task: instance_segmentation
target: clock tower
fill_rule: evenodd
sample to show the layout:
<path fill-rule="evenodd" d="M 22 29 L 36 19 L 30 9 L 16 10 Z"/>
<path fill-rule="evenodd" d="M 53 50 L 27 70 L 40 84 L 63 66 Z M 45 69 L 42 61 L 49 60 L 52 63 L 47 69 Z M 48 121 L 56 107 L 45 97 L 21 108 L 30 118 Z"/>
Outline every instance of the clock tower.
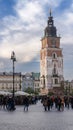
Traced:
<path fill-rule="evenodd" d="M 40 82 L 41 92 L 44 93 L 49 93 L 47 92 L 52 91 L 57 92 L 61 90 L 61 82 L 64 80 L 63 75 L 63 60 L 62 49 L 60 47 L 60 38 L 61 37 L 57 36 L 57 30 L 55 26 L 54 25 L 54 21 L 50 10 L 50 15 L 47 22 L 47 26 L 44 31 L 44 36 L 41 40 L 42 44 L 40 54 Z"/>

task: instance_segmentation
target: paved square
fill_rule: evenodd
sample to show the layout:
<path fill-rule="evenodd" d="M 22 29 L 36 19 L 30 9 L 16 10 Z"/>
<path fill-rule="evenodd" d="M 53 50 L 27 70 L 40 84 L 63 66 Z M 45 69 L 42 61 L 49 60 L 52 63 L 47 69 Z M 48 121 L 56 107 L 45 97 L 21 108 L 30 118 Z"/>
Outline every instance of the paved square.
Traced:
<path fill-rule="evenodd" d="M 35 105 L 31 105 L 29 106 L 29 110 L 28 112 L 24 112 L 23 107 L 24 106 L 16 106 L 16 110 L 12 112 L 8 112 L 8 111 L 2 109 L 1 111 L 0 109 L 0 130 L 73 130 L 73 111 L 70 107 L 69 111 L 66 107 L 65 110 L 63 112 L 59 112 L 55 109 L 54 108 L 49 112 L 45 112 L 43 107 L 41 103 L 39 102 Z"/>

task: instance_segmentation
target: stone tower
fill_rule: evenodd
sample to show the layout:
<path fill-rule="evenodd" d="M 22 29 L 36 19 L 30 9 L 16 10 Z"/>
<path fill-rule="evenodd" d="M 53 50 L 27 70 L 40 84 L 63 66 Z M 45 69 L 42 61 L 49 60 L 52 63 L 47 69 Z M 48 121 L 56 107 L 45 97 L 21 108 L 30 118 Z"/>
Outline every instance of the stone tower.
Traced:
<path fill-rule="evenodd" d="M 52 90 L 56 92 L 59 90 L 60 90 L 61 86 L 61 82 L 64 80 L 63 75 L 63 60 L 62 49 L 60 47 L 60 38 L 61 37 L 57 36 L 57 30 L 55 26 L 54 25 L 54 21 L 50 10 L 50 15 L 47 22 L 47 26 L 44 31 L 44 37 L 41 39 L 42 45 L 40 53 L 40 82 L 41 92 L 48 93 L 48 91 Z"/>

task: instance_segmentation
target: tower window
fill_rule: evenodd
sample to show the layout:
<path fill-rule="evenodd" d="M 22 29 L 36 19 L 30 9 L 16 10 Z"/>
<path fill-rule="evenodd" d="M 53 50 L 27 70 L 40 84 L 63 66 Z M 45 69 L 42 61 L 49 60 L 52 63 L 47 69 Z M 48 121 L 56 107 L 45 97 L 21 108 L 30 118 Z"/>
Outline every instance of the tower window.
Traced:
<path fill-rule="evenodd" d="M 56 74 L 56 68 L 54 68 L 53 73 L 54 74 Z"/>
<path fill-rule="evenodd" d="M 53 59 L 57 58 L 57 54 L 55 53 L 53 53 Z"/>
<path fill-rule="evenodd" d="M 54 53 L 53 56 L 54 60 L 56 57 Z"/>
<path fill-rule="evenodd" d="M 58 84 L 58 79 L 55 79 L 55 84 Z"/>

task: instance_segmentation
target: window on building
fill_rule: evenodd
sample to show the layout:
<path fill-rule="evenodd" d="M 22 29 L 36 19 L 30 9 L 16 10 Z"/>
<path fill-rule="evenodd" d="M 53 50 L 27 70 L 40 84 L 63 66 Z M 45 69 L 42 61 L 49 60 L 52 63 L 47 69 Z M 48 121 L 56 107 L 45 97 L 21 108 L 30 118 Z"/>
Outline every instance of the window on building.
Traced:
<path fill-rule="evenodd" d="M 55 59 L 57 58 L 57 54 L 55 53 L 52 54 L 54 60 Z"/>
<path fill-rule="evenodd" d="M 8 89 L 8 86 L 6 86 L 6 89 Z"/>
<path fill-rule="evenodd" d="M 41 86 L 42 84 L 42 79 L 41 81 Z"/>
<path fill-rule="evenodd" d="M 58 79 L 55 79 L 55 84 L 58 84 Z"/>
<path fill-rule="evenodd" d="M 53 74 L 56 74 L 56 68 L 53 69 Z"/>
<path fill-rule="evenodd" d="M 2 83 L 2 87 L 4 87 L 4 83 Z"/>
<path fill-rule="evenodd" d="M 3 85 L 2 88 L 3 89 L 4 89 Z"/>

